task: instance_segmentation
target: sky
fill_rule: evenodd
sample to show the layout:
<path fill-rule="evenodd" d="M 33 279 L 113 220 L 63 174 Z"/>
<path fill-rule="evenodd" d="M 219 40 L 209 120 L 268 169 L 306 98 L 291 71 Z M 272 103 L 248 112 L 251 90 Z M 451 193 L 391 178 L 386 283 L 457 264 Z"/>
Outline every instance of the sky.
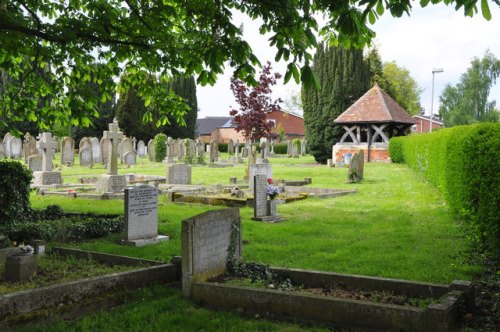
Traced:
<path fill-rule="evenodd" d="M 466 71 L 474 57 L 481 58 L 488 49 L 498 58 L 500 58 L 500 8 L 490 0 L 489 2 L 492 18 L 489 22 L 483 18 L 480 12 L 472 17 L 465 17 L 462 11 L 455 11 L 454 7 L 445 6 L 444 4 L 430 5 L 421 9 L 417 2 L 412 2 L 415 7 L 411 12 L 409 17 L 394 18 L 387 12 L 371 27 L 377 35 L 373 42 L 377 47 L 383 62 L 395 61 L 399 67 L 405 67 L 423 90 L 421 97 L 421 105 L 430 115 L 433 69 L 444 69 L 442 73 L 435 73 L 433 114 L 436 114 L 439 107 L 439 97 L 446 84 L 455 85 Z M 214 86 L 197 87 L 198 106 L 200 110 L 198 118 L 210 116 L 229 116 L 230 109 L 238 106 L 230 89 L 230 79 L 232 70 L 229 66 Z M 286 68 L 286 62 L 275 63 L 273 60 L 277 50 L 268 46 L 268 36 L 263 36 L 258 33 L 259 23 L 239 14 L 234 16 L 234 22 L 244 24 L 244 36 L 261 62 L 271 61 L 274 70 L 284 75 Z M 273 97 L 289 100 L 291 95 L 299 92 L 300 88 L 292 79 L 285 86 L 282 80 L 273 88 Z M 500 82 L 497 83 L 490 92 L 490 100 L 497 100 L 497 109 L 500 105 Z"/>

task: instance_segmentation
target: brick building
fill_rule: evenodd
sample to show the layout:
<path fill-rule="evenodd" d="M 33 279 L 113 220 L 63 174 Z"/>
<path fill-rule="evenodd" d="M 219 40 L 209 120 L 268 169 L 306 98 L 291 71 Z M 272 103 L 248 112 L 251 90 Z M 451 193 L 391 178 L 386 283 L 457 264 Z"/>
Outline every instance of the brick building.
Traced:
<path fill-rule="evenodd" d="M 430 128 L 430 122 L 431 124 L 430 116 L 420 115 L 416 115 L 412 117 L 415 121 L 415 124 L 413 125 L 411 129 L 412 133 L 428 133 Z M 437 118 L 434 116 L 432 119 L 432 130 L 438 129 L 444 127 L 444 124 L 441 119 Z"/>

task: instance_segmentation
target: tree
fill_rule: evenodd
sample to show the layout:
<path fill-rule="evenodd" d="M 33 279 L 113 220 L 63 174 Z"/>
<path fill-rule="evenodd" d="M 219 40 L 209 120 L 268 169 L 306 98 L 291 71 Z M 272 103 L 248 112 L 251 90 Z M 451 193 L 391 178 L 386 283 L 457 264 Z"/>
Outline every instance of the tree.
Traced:
<path fill-rule="evenodd" d="M 475 122 L 492 122 L 499 121 L 499 112 L 495 109 L 496 101 L 488 101 L 488 97 L 492 86 L 500 75 L 500 60 L 488 51 L 487 51 L 482 59 L 474 58 L 471 63 L 471 67 L 462 75 L 459 82 L 454 86 L 447 84 L 440 97 L 440 105 L 439 112 L 444 122 L 445 126 L 449 127 L 457 125 L 471 124 Z"/>
<path fill-rule="evenodd" d="M 238 132 L 242 131 L 245 139 L 258 139 L 262 137 L 270 138 L 274 138 L 275 134 L 272 133 L 273 126 L 266 121 L 266 115 L 274 111 L 281 110 L 280 103 L 283 102 L 279 99 L 273 101 L 271 97 L 272 92 L 271 87 L 274 86 L 281 77 L 279 73 L 271 73 L 271 65 L 268 61 L 260 73 L 259 84 L 254 87 L 248 87 L 242 80 L 231 78 L 231 89 L 235 97 L 237 102 L 240 106 L 239 110 L 233 109 L 229 112 Z"/>
<path fill-rule="evenodd" d="M 311 48 L 317 45 L 315 34 L 318 30 L 329 42 L 362 47 L 374 37 L 374 33 L 368 26 L 387 10 L 394 16 L 399 17 L 410 12 L 412 4 L 409 0 L 341 0 L 337 1 L 317 0 L 260 1 L 256 0 L 183 1 L 179 0 L 164 1 L 110 0 L 55 1 L 47 0 L 31 1 L 13 0 L 0 3 L 0 68 L 22 83 L 18 87 L 9 85 L 0 101 L 0 126 L 34 118 L 44 129 L 57 122 L 79 125 L 90 125 L 89 117 L 98 114 L 96 103 L 91 101 L 82 104 L 83 109 L 73 110 L 69 105 L 78 98 L 78 87 L 91 81 L 99 85 L 103 92 L 101 102 L 110 101 L 116 92 L 123 94 L 132 86 L 138 86 L 138 96 L 158 110 L 160 124 L 168 123 L 168 114 L 179 120 L 183 114 L 169 107 L 169 94 L 157 83 L 158 79 L 165 83 L 169 78 L 181 75 L 195 75 L 199 84 L 214 84 L 228 62 L 233 69 L 235 77 L 253 85 L 259 83 L 254 79 L 255 67 L 261 65 L 243 36 L 243 29 L 232 20 L 233 12 L 247 13 L 252 19 L 261 19 L 260 33 L 271 33 L 270 44 L 277 48 L 276 60 L 284 59 L 289 62 L 284 81 L 294 78 L 297 83 L 301 80 L 306 86 L 319 85 L 310 68 Z M 478 0 L 435 0 L 432 4 L 443 2 L 453 5 L 471 17 L 477 10 Z M 320 29 L 315 18 L 320 12 L 328 15 L 325 26 Z M 481 0 L 481 8 L 484 18 L 491 19 L 487 0 Z M 118 83 L 105 81 L 109 77 L 116 78 L 123 74 L 127 77 Z M 46 98 L 42 108 L 31 101 Z M 430 4 L 430 0 L 421 0 L 421 7 Z M 90 65 L 97 62 L 106 64 L 97 68 Z M 39 72 L 48 68 L 49 78 Z M 146 119 L 153 117 L 147 113 Z"/>
<path fill-rule="evenodd" d="M 181 124 L 177 123 L 175 118 L 171 116 L 169 117 L 170 125 L 165 126 L 165 130 L 161 130 L 169 136 L 175 138 L 190 138 L 194 139 L 195 135 L 197 114 L 198 112 L 198 108 L 196 90 L 196 84 L 193 76 L 185 77 L 179 76 L 181 77 L 176 77 L 169 83 L 168 88 L 177 95 L 183 99 L 189 108 L 189 109 L 183 116 L 183 123 Z"/>
<path fill-rule="evenodd" d="M 421 110 L 420 99 L 423 89 L 418 84 L 407 69 L 403 67 L 399 67 L 394 61 L 384 63 L 383 72 L 384 79 L 388 82 L 387 90 L 384 89 L 397 103 L 411 115 L 415 115 L 420 114 Z"/>
<path fill-rule="evenodd" d="M 304 122 L 309 149 L 315 160 L 321 163 L 326 163 L 327 159 L 331 158 L 331 147 L 342 137 L 344 130 L 339 126 L 333 124 L 334 119 L 343 112 L 368 90 L 370 86 L 370 72 L 368 63 L 364 61 L 362 50 L 359 49 L 329 46 L 321 44 L 315 55 L 313 69 L 321 84 L 321 91 L 302 88 L 302 100 L 304 108 Z"/>
<path fill-rule="evenodd" d="M 127 137 L 135 137 L 138 139 L 147 141 L 156 135 L 160 130 L 152 123 L 143 123 L 142 119 L 148 110 L 143 101 L 137 94 L 137 88 L 133 87 L 128 89 L 125 93 L 121 95 L 117 103 L 116 110 L 116 118 L 120 128 Z"/>

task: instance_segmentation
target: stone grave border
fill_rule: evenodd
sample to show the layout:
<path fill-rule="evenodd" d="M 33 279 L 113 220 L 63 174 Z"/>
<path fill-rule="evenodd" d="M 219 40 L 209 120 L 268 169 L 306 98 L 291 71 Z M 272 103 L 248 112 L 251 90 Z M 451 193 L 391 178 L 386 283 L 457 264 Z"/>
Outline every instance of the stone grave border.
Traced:
<path fill-rule="evenodd" d="M 51 252 L 63 256 L 74 256 L 82 258 L 90 258 L 105 264 L 119 264 L 139 267 L 137 269 L 129 271 L 82 279 L 29 290 L 0 295 L 0 319 L 4 319 L 10 316 L 28 313 L 63 303 L 76 302 L 88 296 L 100 294 L 115 289 L 130 289 L 144 287 L 149 285 L 179 282 L 181 277 L 180 259 L 174 260 L 170 263 L 135 258 L 131 257 L 63 248 L 52 248 Z"/>

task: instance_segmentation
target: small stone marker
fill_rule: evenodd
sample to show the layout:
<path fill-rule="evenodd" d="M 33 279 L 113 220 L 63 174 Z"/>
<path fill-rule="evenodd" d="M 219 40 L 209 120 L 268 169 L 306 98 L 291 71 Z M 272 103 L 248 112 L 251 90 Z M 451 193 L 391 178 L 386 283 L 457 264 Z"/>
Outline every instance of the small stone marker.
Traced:
<path fill-rule="evenodd" d="M 220 210 L 210 211 L 182 221 L 182 234 L 181 243 L 182 265 L 182 287 L 184 295 L 188 297 L 191 296 L 191 285 L 196 282 L 205 281 L 210 278 L 225 273 L 228 259 L 228 250 L 231 246 L 234 251 L 234 259 L 239 260 L 242 254 L 241 220 L 239 209 L 235 208 Z"/>
<path fill-rule="evenodd" d="M 167 164 L 166 171 L 166 180 L 168 184 L 179 184 L 184 185 L 191 184 L 192 174 L 191 166 L 186 164 Z"/>
<path fill-rule="evenodd" d="M 141 185 L 134 187 L 126 188 L 124 205 L 125 213 L 125 239 L 120 242 L 123 244 L 141 246 L 168 240 L 168 236 L 158 235 L 158 190 L 154 187 L 146 185 Z"/>
<path fill-rule="evenodd" d="M 57 149 L 58 145 L 57 141 L 53 141 L 51 133 L 42 133 L 40 140 L 36 144 L 37 149 L 42 149 L 42 171 L 34 172 L 34 184 L 39 185 L 62 184 L 62 180 L 61 173 L 52 171 L 52 160 L 54 155 L 54 151 Z"/>

